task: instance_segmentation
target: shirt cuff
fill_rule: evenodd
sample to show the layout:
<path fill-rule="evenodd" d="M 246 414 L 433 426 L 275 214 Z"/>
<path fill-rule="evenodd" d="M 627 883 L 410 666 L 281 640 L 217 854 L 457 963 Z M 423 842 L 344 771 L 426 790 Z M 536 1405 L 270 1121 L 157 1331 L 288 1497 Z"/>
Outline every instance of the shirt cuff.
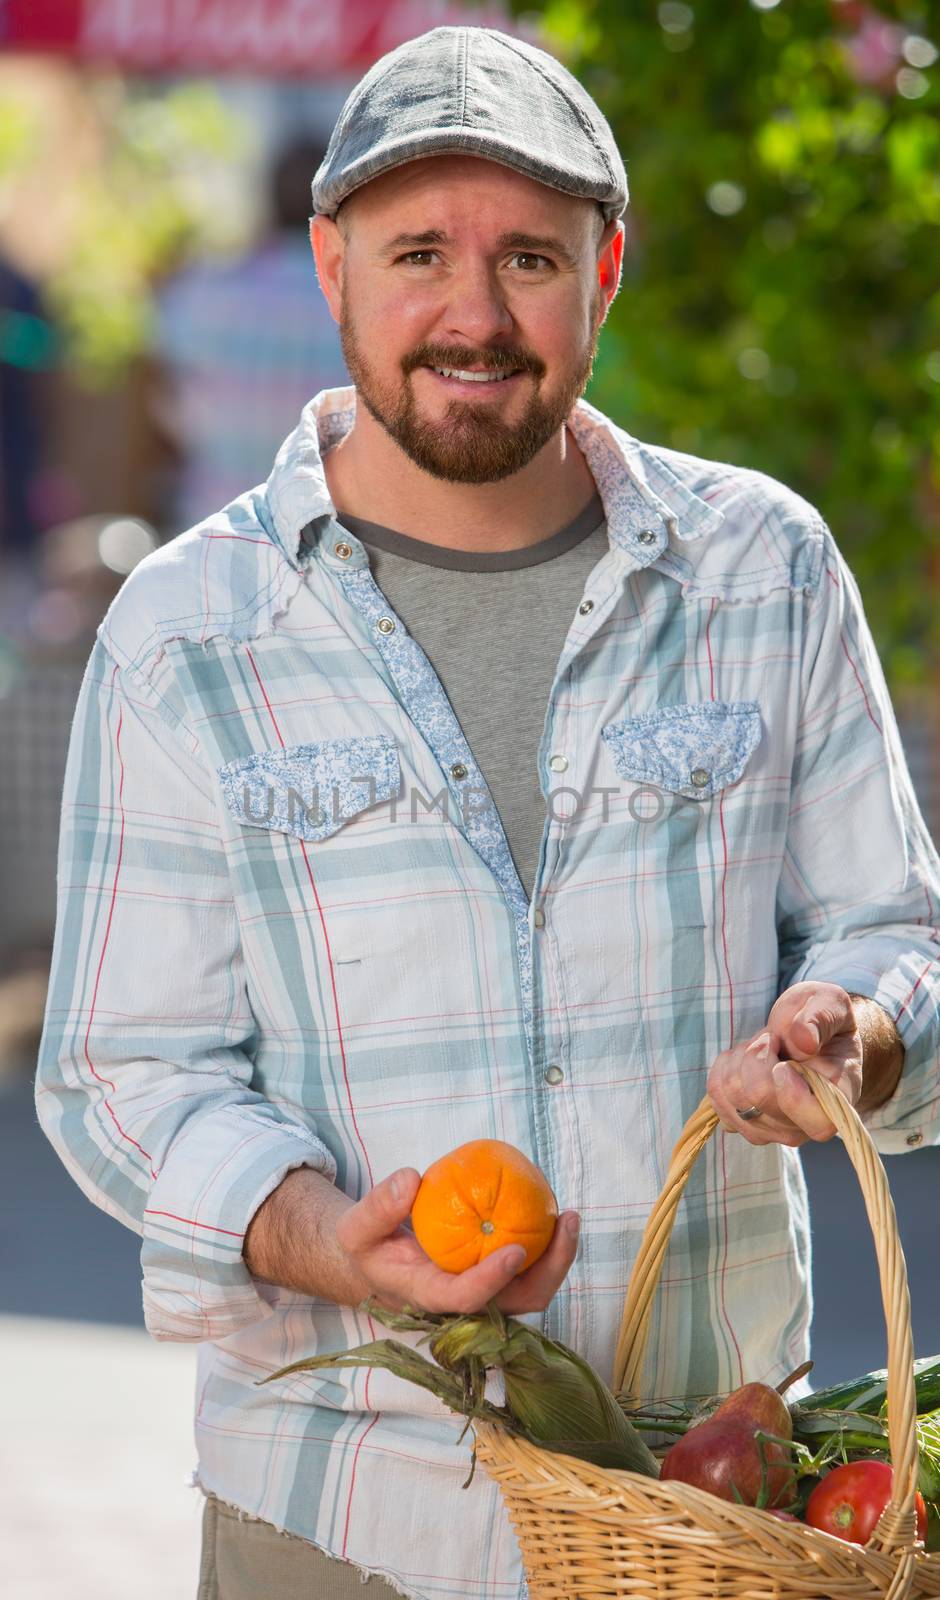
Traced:
<path fill-rule="evenodd" d="M 298 1124 L 290 1124 L 274 1108 L 232 1103 L 194 1118 L 189 1131 L 176 1140 L 156 1179 L 143 1215 L 142 1283 L 145 1326 L 155 1339 L 188 1342 L 218 1340 L 273 1313 L 242 1255 L 245 1233 L 258 1208 L 290 1171 L 306 1165 L 335 1181 L 337 1164 L 327 1146 Z"/>
<path fill-rule="evenodd" d="M 893 1020 L 906 1051 L 902 1073 L 894 1093 L 878 1108 L 860 1116 L 880 1154 L 895 1155 L 940 1143 L 940 961 L 923 936 L 906 940 L 896 936 L 872 934 L 813 947 L 788 984 L 812 980 L 836 983 L 848 992 L 875 1000 Z"/>

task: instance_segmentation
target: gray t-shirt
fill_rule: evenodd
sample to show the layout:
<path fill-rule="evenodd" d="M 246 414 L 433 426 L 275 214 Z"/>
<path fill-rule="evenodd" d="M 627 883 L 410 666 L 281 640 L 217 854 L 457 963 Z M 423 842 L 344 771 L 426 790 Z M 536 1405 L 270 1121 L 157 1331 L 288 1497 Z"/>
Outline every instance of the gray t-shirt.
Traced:
<path fill-rule="evenodd" d="M 556 665 L 591 571 L 610 549 L 601 500 L 597 495 L 568 526 L 532 546 L 503 552 L 480 553 L 443 547 L 343 514 L 339 521 L 367 547 L 373 578 L 433 665 L 494 798 L 521 881 L 531 899 L 547 808 L 539 783 L 537 760 Z"/>

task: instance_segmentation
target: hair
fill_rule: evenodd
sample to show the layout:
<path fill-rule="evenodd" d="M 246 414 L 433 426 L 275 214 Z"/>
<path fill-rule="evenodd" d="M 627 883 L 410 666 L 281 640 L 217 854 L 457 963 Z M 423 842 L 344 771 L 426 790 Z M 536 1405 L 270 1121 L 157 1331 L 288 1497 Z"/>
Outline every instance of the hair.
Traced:
<path fill-rule="evenodd" d="M 348 204 L 352 197 L 352 193 L 341 202 L 333 216 L 344 242 L 348 241 L 350 232 L 350 214 L 348 208 Z"/>

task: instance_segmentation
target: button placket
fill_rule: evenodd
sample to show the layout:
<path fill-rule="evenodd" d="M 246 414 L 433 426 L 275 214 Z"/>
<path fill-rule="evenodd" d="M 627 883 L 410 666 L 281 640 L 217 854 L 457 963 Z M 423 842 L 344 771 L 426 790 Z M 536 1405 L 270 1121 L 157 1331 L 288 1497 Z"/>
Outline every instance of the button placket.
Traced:
<path fill-rule="evenodd" d="M 581 599 L 563 644 L 556 668 L 556 679 L 560 680 L 569 669 L 574 658 L 589 645 L 598 630 L 602 627 L 621 596 L 628 576 L 624 561 L 625 552 L 619 544 L 614 543 L 589 576 L 592 594 Z"/>
<path fill-rule="evenodd" d="M 315 520 L 326 524 L 315 530 L 316 522 L 309 524 L 304 530 L 304 542 L 308 547 L 308 552 L 332 573 L 344 578 L 369 565 L 368 556 L 364 546 L 334 517 Z"/>
<path fill-rule="evenodd" d="M 488 787 L 432 662 L 391 609 L 367 561 L 357 562 L 354 543 L 352 560 L 342 567 L 330 549 L 324 560 L 351 606 L 361 616 L 382 658 L 403 710 L 433 752 L 452 790 L 455 825 L 493 874 L 513 915 L 523 1022 L 530 1060 L 534 1054 L 531 933 L 529 923 L 529 898 L 518 876 L 501 819 L 495 810 L 462 807 L 465 784 L 470 780 L 488 794 Z"/>
<path fill-rule="evenodd" d="M 570 733 L 573 739 L 573 727 L 568 709 L 556 709 L 555 694 L 560 691 L 571 664 L 571 655 L 564 654 L 561 659 L 551 688 L 546 717 L 546 728 L 540 743 L 538 777 L 541 784 L 544 780 L 546 793 L 546 808 L 536 873 L 536 886 L 540 885 L 549 879 L 557 864 L 561 838 L 569 820 L 563 815 L 556 815 L 554 797 L 555 787 L 551 779 L 568 773 L 572 765 L 573 754 L 566 751 Z M 536 929 L 544 925 L 544 921 L 533 919 Z M 580 649 L 584 643 L 582 639 L 575 648 Z M 566 789 L 564 782 L 558 787 Z"/>

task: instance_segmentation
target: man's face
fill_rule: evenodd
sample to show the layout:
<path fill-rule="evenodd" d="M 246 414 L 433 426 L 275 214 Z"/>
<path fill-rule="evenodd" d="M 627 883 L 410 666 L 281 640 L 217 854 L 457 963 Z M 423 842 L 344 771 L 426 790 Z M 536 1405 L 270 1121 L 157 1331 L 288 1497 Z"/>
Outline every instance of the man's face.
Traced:
<path fill-rule="evenodd" d="M 438 479 L 477 484 L 502 479 L 524 467 L 555 436 L 589 379 L 600 324 L 616 286 L 622 230 L 613 223 L 601 235 L 602 217 L 595 203 L 566 196 L 498 164 L 471 157 L 439 156 L 411 163 L 365 185 L 341 209 L 338 229 L 320 219 L 319 277 L 332 304 L 338 287 L 340 333 L 347 366 L 364 406 L 415 463 Z"/>

